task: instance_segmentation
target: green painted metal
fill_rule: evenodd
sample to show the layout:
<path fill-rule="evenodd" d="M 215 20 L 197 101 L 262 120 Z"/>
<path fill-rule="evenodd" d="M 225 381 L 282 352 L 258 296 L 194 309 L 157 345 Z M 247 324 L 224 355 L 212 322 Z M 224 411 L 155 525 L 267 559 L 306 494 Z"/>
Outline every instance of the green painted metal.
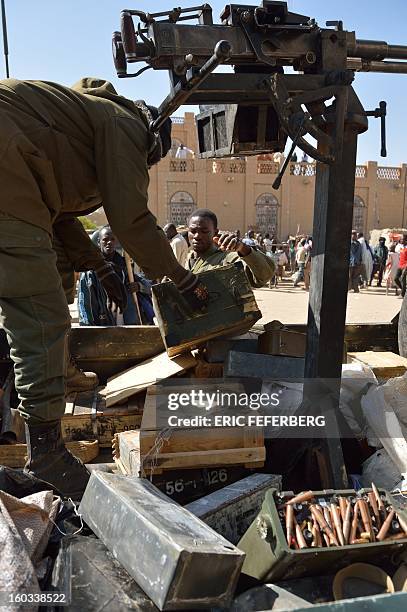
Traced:
<path fill-rule="evenodd" d="M 407 610 L 407 593 L 398 593 L 372 596 L 360 598 L 355 598 L 328 603 L 313 605 L 315 612 L 401 612 Z M 295 612 L 309 612 L 310 608 L 297 608 Z"/>
<path fill-rule="evenodd" d="M 326 574 L 332 574 L 351 563 L 362 562 L 377 564 L 389 560 L 407 549 L 407 538 L 402 540 L 375 542 L 364 544 L 347 545 L 344 547 L 289 549 L 280 521 L 276 504 L 276 490 L 272 489 L 266 493 L 261 511 L 238 544 L 238 548 L 246 553 L 246 558 L 242 569 L 243 573 L 265 582 L 274 582 L 307 576 L 316 576 Z M 355 496 L 355 492 L 351 490 L 332 490 L 315 492 L 316 501 L 330 499 L 333 495 L 348 496 Z M 258 520 L 267 528 L 267 538 L 262 540 L 258 528 Z M 395 500 L 388 492 L 380 491 L 385 493 L 389 502 L 396 504 Z M 406 509 L 399 512 L 406 518 Z M 362 494 L 371 489 L 364 489 L 358 492 Z"/>

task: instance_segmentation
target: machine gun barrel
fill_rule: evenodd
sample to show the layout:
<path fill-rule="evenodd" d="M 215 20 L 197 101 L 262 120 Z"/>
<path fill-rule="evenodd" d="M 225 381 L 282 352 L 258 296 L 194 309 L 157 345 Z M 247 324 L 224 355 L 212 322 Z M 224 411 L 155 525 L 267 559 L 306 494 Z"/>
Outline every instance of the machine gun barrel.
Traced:
<path fill-rule="evenodd" d="M 390 45 L 384 41 L 367 40 L 357 39 L 354 43 L 348 44 L 348 57 L 357 58 L 372 61 L 379 61 L 387 59 L 400 60 L 407 60 L 407 46 L 399 45 Z"/>
<path fill-rule="evenodd" d="M 348 41 L 347 52 L 348 57 L 347 62 L 347 68 L 355 71 L 402 74 L 407 74 L 407 62 L 403 61 L 382 61 L 387 59 L 394 60 L 407 60 L 407 46 L 397 45 L 388 45 L 385 41 L 363 40 L 356 39 L 352 42 Z"/>
<path fill-rule="evenodd" d="M 394 62 L 374 61 L 370 61 L 364 60 L 357 58 L 349 58 L 347 61 L 347 68 L 359 72 L 371 72 L 395 74 L 407 74 L 407 62 Z"/>

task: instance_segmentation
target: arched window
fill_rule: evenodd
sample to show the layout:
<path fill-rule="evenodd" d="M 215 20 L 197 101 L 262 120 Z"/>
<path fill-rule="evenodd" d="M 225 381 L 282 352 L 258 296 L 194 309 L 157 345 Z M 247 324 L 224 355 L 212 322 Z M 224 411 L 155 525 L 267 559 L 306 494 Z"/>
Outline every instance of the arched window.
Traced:
<path fill-rule="evenodd" d="M 352 229 L 358 232 L 365 232 L 365 228 L 366 206 L 364 202 L 360 196 L 355 195 L 354 199 L 353 218 L 353 222 Z"/>
<path fill-rule="evenodd" d="M 186 225 L 189 218 L 193 211 L 196 207 L 193 197 L 187 192 L 183 191 L 178 191 L 171 196 L 170 201 L 170 217 L 169 221 L 177 226 L 180 225 Z"/>
<path fill-rule="evenodd" d="M 271 193 L 264 193 L 257 198 L 256 203 L 256 222 L 257 230 L 263 234 L 268 233 L 278 235 L 278 210 L 279 206 L 277 198 Z"/>

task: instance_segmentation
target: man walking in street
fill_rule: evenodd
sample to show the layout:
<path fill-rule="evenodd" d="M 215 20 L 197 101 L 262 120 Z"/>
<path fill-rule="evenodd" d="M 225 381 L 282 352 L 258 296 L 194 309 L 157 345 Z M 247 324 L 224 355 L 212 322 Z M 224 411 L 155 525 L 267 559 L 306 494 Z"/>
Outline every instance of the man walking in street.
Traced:
<path fill-rule="evenodd" d="M 297 248 L 296 257 L 296 261 L 298 268 L 297 274 L 295 274 L 293 286 L 296 287 L 300 282 L 304 280 L 304 272 L 307 259 L 308 255 L 308 250 L 306 246 L 307 242 L 305 238 L 302 239 Z"/>
<path fill-rule="evenodd" d="M 204 308 L 208 300 L 208 292 L 195 277 L 178 263 L 166 238 L 147 206 L 149 177 L 148 169 L 166 155 L 171 146 L 171 125 L 168 119 L 157 135 L 148 128 L 157 110 L 119 96 L 109 82 L 98 79 L 83 79 L 71 88 L 48 82 L 8 80 L 0 81 L 0 183 L 2 187 L 0 206 L 0 323 L 6 331 L 14 364 L 15 383 L 20 402 L 20 412 L 25 419 L 28 457 L 26 470 L 47 482 L 61 494 L 75 498 L 81 496 L 89 477 L 86 467 L 66 449 L 61 436 L 61 418 L 65 410 L 66 339 L 70 324 L 68 306 L 56 265 L 56 256 L 51 243 L 55 223 L 62 218 L 76 217 L 96 210 L 102 203 L 110 225 L 121 244 L 151 279 L 166 276 L 172 279 L 194 309 Z M 111 266 L 107 264 L 99 280 L 111 274 Z"/>
<path fill-rule="evenodd" d="M 386 239 L 384 237 L 380 237 L 378 246 L 375 247 L 374 252 L 374 266 L 372 274 L 371 282 L 375 273 L 378 272 L 378 277 L 377 286 L 381 287 L 382 282 L 383 278 L 383 274 L 386 266 L 388 255 L 388 248 L 385 244 Z"/>
<path fill-rule="evenodd" d="M 350 253 L 349 276 L 348 290 L 353 289 L 354 293 L 359 293 L 359 282 L 361 273 L 362 265 L 362 246 L 357 237 L 357 232 L 352 230 L 351 238 Z"/>

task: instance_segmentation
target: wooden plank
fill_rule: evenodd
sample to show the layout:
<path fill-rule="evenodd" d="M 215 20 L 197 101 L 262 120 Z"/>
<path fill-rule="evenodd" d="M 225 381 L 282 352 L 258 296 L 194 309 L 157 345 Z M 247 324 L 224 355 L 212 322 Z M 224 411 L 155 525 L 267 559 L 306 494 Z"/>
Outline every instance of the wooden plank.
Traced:
<path fill-rule="evenodd" d="M 12 445 L 0 445 L 0 465 L 15 468 L 20 468 L 24 467 L 27 457 L 27 444 L 14 444 Z M 99 445 L 97 440 L 89 441 L 80 440 L 82 441 L 72 441 L 66 443 L 67 448 L 77 457 L 86 463 L 96 458 L 99 453 Z"/>
<path fill-rule="evenodd" d="M 106 400 L 99 394 L 98 389 L 92 392 L 77 394 L 73 413 L 65 413 L 62 419 L 62 428 L 63 436 L 66 441 L 81 440 L 99 440 L 100 446 L 110 448 L 112 439 L 115 433 L 140 428 L 144 406 L 144 393 L 138 394 L 129 403 L 126 399 L 122 405 L 106 408 Z"/>
<path fill-rule="evenodd" d="M 228 449 L 236 449 L 244 447 L 259 447 L 264 445 L 264 441 L 262 431 L 256 432 L 249 428 L 218 427 L 208 428 L 203 429 L 181 428 L 174 428 L 168 438 L 164 442 L 162 448 L 162 452 L 184 453 Z M 145 455 L 154 445 L 159 432 L 156 430 L 147 430 L 141 429 L 139 437 L 142 455 Z M 128 435 L 132 432 L 124 432 L 124 435 Z"/>
<path fill-rule="evenodd" d="M 106 407 L 112 406 L 121 400 L 126 398 L 156 383 L 158 380 L 179 374 L 195 366 L 196 362 L 195 358 L 190 354 L 183 355 L 171 360 L 165 352 L 164 352 L 108 379 L 107 384 L 100 393 L 106 400 Z"/>
<path fill-rule="evenodd" d="M 163 440 L 162 447 L 162 452 L 172 453 L 183 453 L 216 450 L 239 449 L 243 447 L 260 447 L 264 446 L 264 440 L 262 428 L 249 428 L 215 427 L 213 428 L 198 429 L 186 428 L 175 428 L 169 432 L 167 437 Z M 129 445 L 130 450 L 135 445 L 139 448 L 143 456 L 147 454 L 154 445 L 160 432 L 156 429 L 148 430 L 142 429 L 139 431 L 126 431 L 119 434 L 121 444 Z"/>
<path fill-rule="evenodd" d="M 264 447 L 256 447 L 254 448 L 248 448 L 228 449 L 192 452 L 184 453 L 164 453 L 157 455 L 157 467 L 162 469 L 189 468 L 205 467 L 229 465 L 237 465 L 241 464 L 246 465 L 250 463 L 264 462 L 266 454 Z M 146 468 L 152 463 L 153 460 L 147 463 Z"/>
<path fill-rule="evenodd" d="M 64 415 L 61 422 L 62 430 L 62 434 L 65 441 L 86 440 L 93 440 L 98 439 L 100 447 L 106 448 L 110 448 L 114 435 L 119 432 L 136 429 L 141 426 L 142 415 L 138 414 L 120 415 L 116 415 L 106 416 L 101 413 L 97 413 L 95 422 L 90 414 L 78 416 Z"/>
<path fill-rule="evenodd" d="M 374 351 L 366 351 L 362 352 L 352 352 L 348 353 L 348 359 L 351 363 L 356 362 L 366 365 L 372 369 L 377 378 L 386 379 L 403 375 L 407 370 L 407 358 L 388 351 L 384 352 Z"/>

